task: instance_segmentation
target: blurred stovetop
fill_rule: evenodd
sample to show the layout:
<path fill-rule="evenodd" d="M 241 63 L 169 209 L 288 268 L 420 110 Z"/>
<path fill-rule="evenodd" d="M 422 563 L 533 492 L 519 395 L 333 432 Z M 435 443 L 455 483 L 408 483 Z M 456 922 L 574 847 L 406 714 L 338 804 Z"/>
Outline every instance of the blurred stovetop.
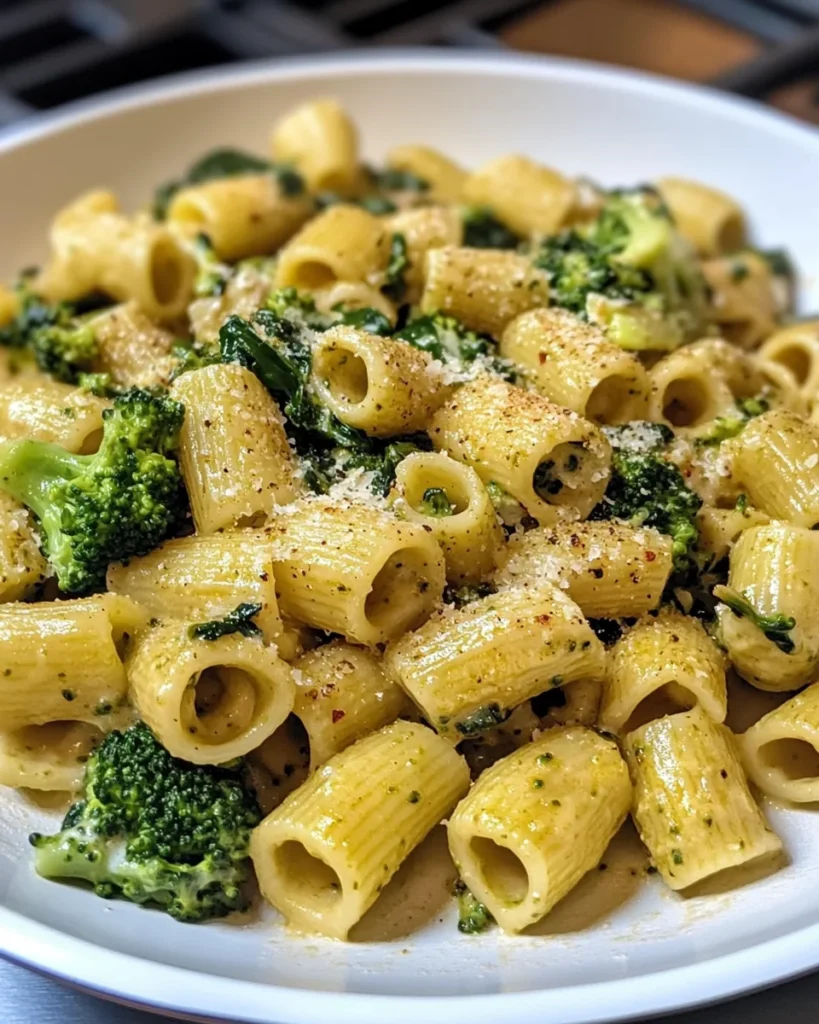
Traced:
<path fill-rule="evenodd" d="M 319 53 L 364 46 L 436 45 L 445 47 L 498 48 L 576 56 L 660 72 L 690 81 L 710 82 L 763 100 L 819 125 L 819 0 L 0 0 L 0 127 L 29 114 L 104 90 L 173 72 L 245 59 L 296 53 Z"/>

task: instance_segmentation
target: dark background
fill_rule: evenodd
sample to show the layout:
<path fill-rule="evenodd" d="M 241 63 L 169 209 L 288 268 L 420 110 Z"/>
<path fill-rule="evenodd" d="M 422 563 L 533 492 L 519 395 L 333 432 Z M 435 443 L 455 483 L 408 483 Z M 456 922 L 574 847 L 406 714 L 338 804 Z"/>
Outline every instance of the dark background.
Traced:
<path fill-rule="evenodd" d="M 331 52 L 355 47 L 420 45 L 511 50 L 576 56 L 660 72 L 688 81 L 711 82 L 761 99 L 819 125 L 819 0 L 0 0 L 0 128 L 32 113 L 104 90 L 177 71 L 270 56 Z"/>

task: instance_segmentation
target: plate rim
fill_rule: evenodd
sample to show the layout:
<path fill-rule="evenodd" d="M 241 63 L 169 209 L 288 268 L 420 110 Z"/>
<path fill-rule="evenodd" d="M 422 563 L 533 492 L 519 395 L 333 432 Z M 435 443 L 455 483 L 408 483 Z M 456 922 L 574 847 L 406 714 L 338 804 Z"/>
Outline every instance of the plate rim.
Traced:
<path fill-rule="evenodd" d="M 543 1020 L 543 997 L 549 998 L 549 1024 L 602 1024 L 705 1006 L 794 979 L 819 967 L 819 922 L 733 952 L 680 967 L 586 985 L 469 996 L 396 996 L 340 991 L 318 991 L 217 976 L 147 960 L 74 937 L 0 905 L 0 956 L 99 996 L 156 1012 L 253 1024 L 325 1024 L 330 1017 L 343 1024 L 417 1024 L 419 1011 L 429 1024 L 449 1024 L 455 999 L 475 1024 L 495 1024 L 500 1014 L 516 1016 L 522 1024 Z M 624 92 L 646 90 L 677 105 L 718 112 L 819 153 L 819 130 L 747 99 L 720 93 L 706 86 L 679 82 L 659 75 L 570 58 L 415 49 L 351 50 L 341 54 L 267 59 L 167 76 L 74 102 L 0 134 L 0 158 L 38 139 L 159 102 L 257 84 L 368 72 L 392 75 L 434 71 L 455 74 L 483 74 L 601 85 Z"/>

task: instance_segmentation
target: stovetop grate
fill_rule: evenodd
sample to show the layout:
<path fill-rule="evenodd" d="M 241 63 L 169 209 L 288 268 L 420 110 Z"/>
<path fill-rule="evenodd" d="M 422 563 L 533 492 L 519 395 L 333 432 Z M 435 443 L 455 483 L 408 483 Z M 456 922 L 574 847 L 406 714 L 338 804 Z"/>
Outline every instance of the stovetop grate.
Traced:
<path fill-rule="evenodd" d="M 573 54 L 659 70 L 767 99 L 819 123 L 819 0 L 299 0 L 0 0 L 0 125 L 100 91 L 169 73 L 246 59 L 287 54 L 331 52 L 357 46 L 422 45 L 519 49 Z M 645 25 L 648 42 L 642 47 L 629 32 L 629 45 L 619 52 L 617 25 Z M 710 59 L 690 61 L 687 56 L 713 50 Z M 649 40 L 672 40 L 667 51 Z M 673 52 L 680 37 L 686 52 Z"/>

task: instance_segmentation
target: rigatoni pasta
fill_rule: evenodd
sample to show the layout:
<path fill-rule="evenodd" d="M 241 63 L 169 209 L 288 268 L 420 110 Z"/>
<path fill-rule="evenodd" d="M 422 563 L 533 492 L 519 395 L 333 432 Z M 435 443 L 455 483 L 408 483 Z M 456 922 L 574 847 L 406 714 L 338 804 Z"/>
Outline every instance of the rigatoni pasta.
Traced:
<path fill-rule="evenodd" d="M 713 722 L 699 706 L 691 711 L 665 717 L 627 735 L 623 743 L 634 783 L 634 819 L 654 863 L 668 887 L 680 891 L 728 869 L 775 857 L 782 851 L 782 843 L 768 825 L 751 793 L 731 735 L 726 727 Z"/>
<path fill-rule="evenodd" d="M 815 802 L 819 797 L 819 685 L 815 683 L 763 717 L 739 738 L 744 764 L 752 781 L 767 795 L 797 803 Z"/>

